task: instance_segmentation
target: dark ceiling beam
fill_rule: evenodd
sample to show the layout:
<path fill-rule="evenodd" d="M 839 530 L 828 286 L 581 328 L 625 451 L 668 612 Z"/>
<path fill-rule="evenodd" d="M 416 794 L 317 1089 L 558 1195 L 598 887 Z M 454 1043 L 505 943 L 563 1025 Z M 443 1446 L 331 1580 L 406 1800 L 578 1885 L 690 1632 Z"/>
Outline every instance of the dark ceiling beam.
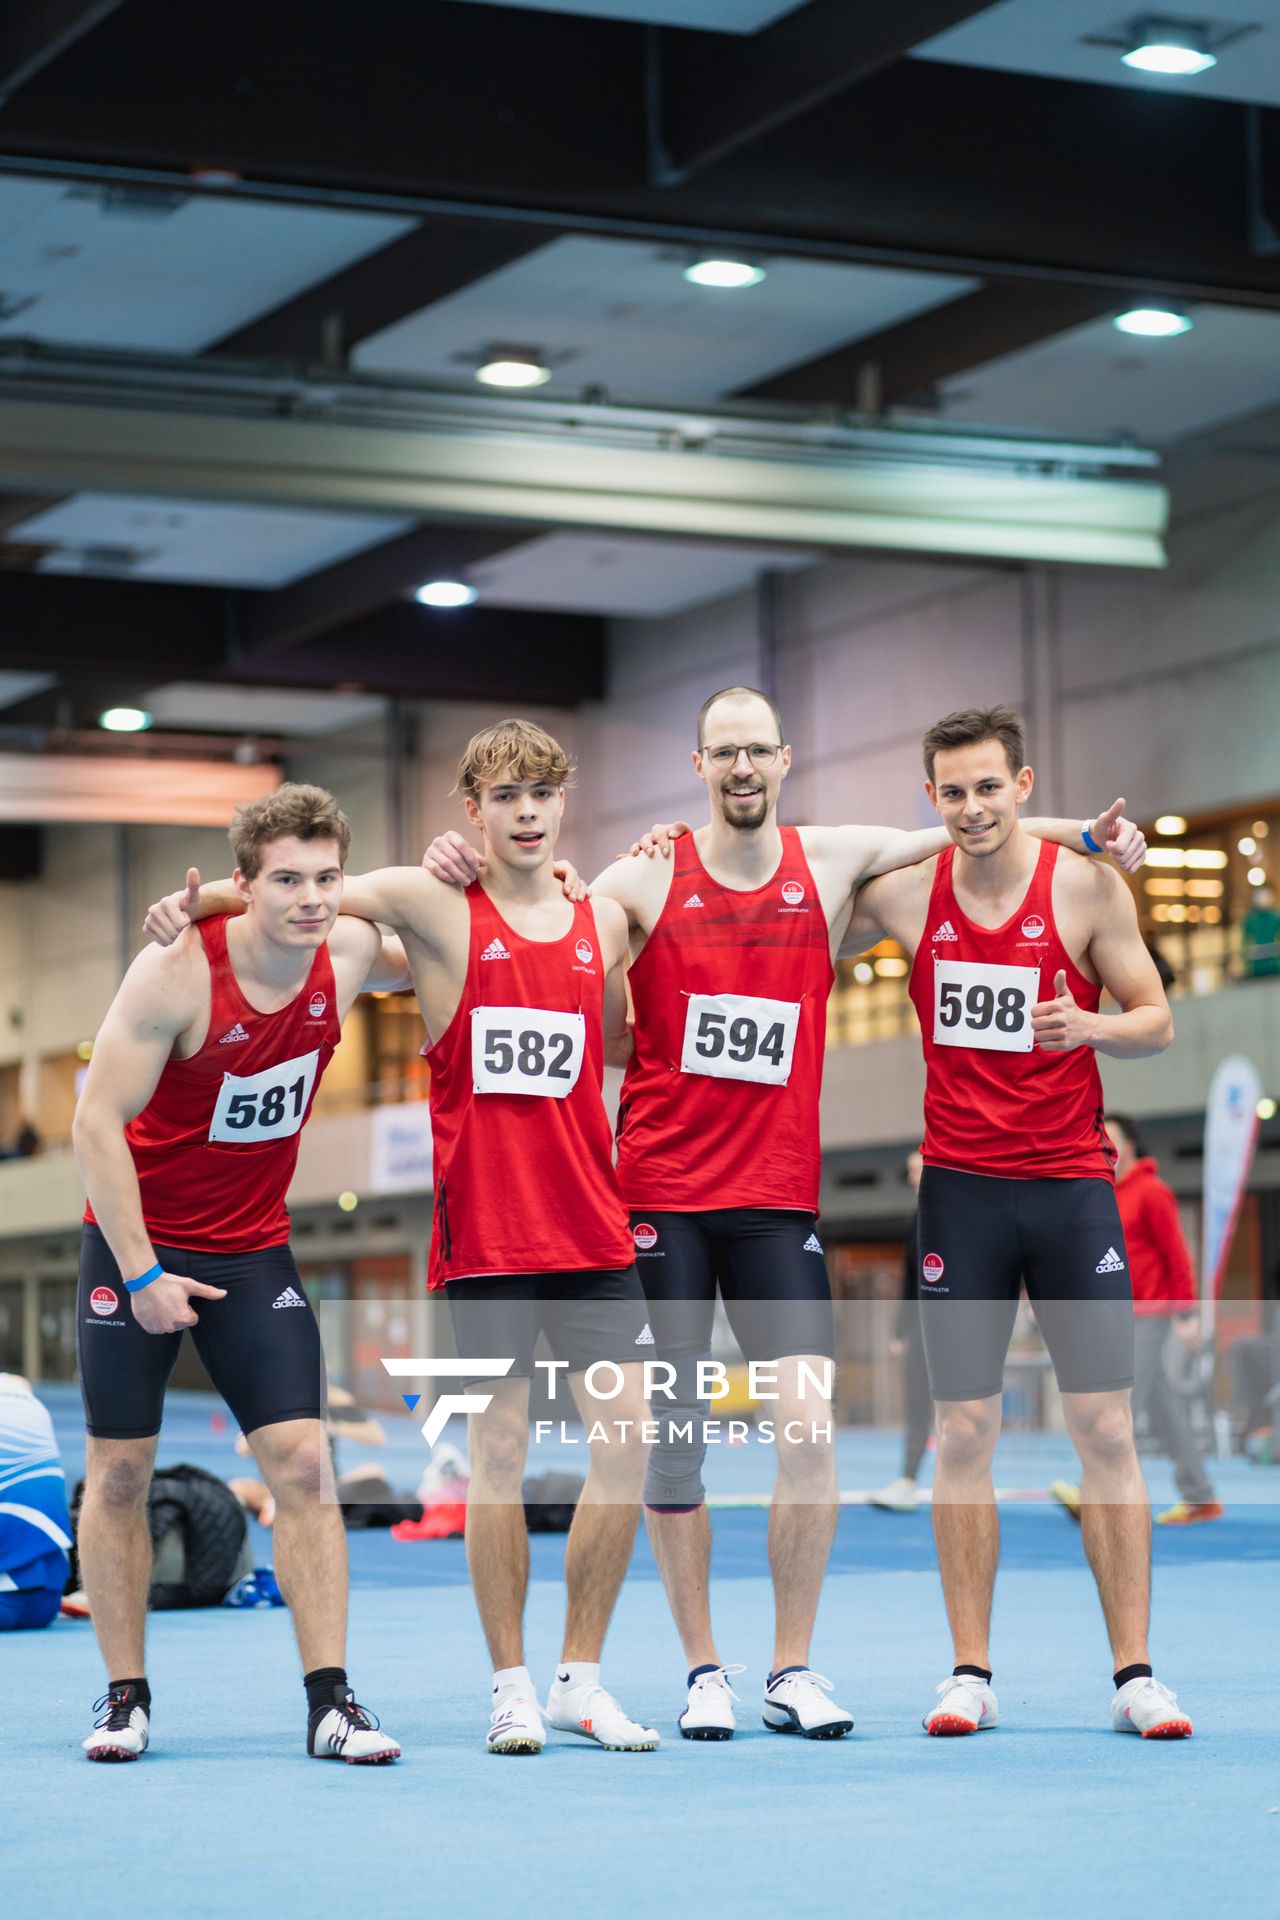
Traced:
<path fill-rule="evenodd" d="M 756 400 L 878 412 L 882 407 L 927 395 L 942 381 L 1117 310 L 1121 303 L 1113 292 L 1084 287 L 1019 280 L 993 284 L 785 370 L 741 391 L 740 397 Z"/>
<path fill-rule="evenodd" d="M 234 626 L 236 658 L 243 664 L 265 661 L 411 594 L 414 588 L 431 579 L 464 577 L 471 568 L 541 533 L 540 527 L 492 528 L 462 525 L 424 525 L 286 587 L 270 592 L 238 593 Z"/>
<path fill-rule="evenodd" d="M 605 620 L 591 616 L 475 607 L 443 612 L 400 601 L 323 633 L 290 650 L 239 662 L 233 677 L 242 684 L 264 683 L 355 690 L 421 699 L 465 699 L 574 705 L 604 696 Z"/>
<path fill-rule="evenodd" d="M 660 141 L 668 184 L 682 180 L 875 75 L 916 46 L 992 5 L 992 0 L 867 0 L 859 7 L 848 0 L 812 0 L 755 35 L 731 36 L 719 33 L 674 29 L 662 33 L 659 78 Z"/>
<path fill-rule="evenodd" d="M 547 227 L 443 218 L 427 222 L 223 338 L 210 352 L 302 358 L 332 365 L 345 365 L 351 349 L 363 340 L 495 272 L 556 239 L 556 232 Z"/>
<path fill-rule="evenodd" d="M 7 668 L 124 679 L 150 674 L 168 679 L 179 673 L 199 677 L 220 671 L 225 655 L 225 596 L 219 589 L 55 574 L 0 571 L 0 634 L 4 635 L 0 664 Z"/>
<path fill-rule="evenodd" d="M 120 7 L 122 0 L 19 0 L 10 2 L 0 14 L 0 105 Z"/>

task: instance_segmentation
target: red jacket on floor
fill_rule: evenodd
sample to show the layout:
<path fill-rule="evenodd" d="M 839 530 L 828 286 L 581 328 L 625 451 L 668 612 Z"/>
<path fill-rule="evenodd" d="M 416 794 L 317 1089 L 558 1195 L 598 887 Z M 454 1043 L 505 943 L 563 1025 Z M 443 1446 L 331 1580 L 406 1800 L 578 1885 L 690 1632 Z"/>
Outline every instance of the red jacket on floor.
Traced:
<path fill-rule="evenodd" d="M 1158 1177 L 1156 1160 L 1142 1157 L 1123 1179 L 1116 1179 L 1116 1197 L 1122 1223 L 1133 1288 L 1135 1313 L 1149 1315 L 1193 1310 L 1198 1304 L 1196 1284 L 1190 1257 L 1183 1235 L 1175 1197 L 1169 1186 Z"/>

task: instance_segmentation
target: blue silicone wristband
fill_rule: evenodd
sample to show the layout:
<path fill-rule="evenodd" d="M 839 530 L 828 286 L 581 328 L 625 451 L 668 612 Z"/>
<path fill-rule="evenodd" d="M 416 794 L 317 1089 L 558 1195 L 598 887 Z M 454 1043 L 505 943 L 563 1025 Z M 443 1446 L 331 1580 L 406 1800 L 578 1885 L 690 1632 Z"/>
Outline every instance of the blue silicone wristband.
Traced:
<path fill-rule="evenodd" d="M 1081 826 L 1081 836 L 1085 847 L 1091 854 L 1099 854 L 1103 851 L 1102 847 L 1094 838 L 1090 830 L 1093 823 L 1089 821 L 1084 821 Z"/>
<path fill-rule="evenodd" d="M 160 1262 L 156 1264 L 136 1279 L 125 1283 L 125 1290 L 131 1293 L 141 1290 L 163 1275 L 164 1269 Z"/>

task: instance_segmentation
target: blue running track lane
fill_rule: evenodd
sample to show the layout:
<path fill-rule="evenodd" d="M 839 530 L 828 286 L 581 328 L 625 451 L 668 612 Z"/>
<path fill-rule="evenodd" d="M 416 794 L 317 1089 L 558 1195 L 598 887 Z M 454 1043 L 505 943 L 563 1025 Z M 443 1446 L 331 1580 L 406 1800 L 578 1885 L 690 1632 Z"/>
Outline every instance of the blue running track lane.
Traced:
<path fill-rule="evenodd" d="M 78 1751 L 102 1683 L 90 1626 L 63 1620 L 47 1631 L 0 1637 L 0 1911 L 7 1920 L 244 1920 L 411 1914 L 562 1916 L 867 1916 L 1080 1920 L 1155 1912 L 1165 1920 L 1273 1920 L 1280 1911 L 1280 1752 L 1276 1641 L 1280 1582 L 1280 1472 L 1227 1461 L 1214 1466 L 1230 1514 L 1217 1524 L 1156 1533 L 1154 1642 L 1158 1673 L 1174 1686 L 1197 1725 L 1192 1742 L 1161 1744 L 1110 1733 L 1107 1644 L 1076 1526 L 1043 1502 L 1006 1505 L 995 1636 L 1001 1728 L 966 1740 L 927 1740 L 918 1724 L 950 1662 L 926 1510 L 909 1516 L 843 1509 L 813 1657 L 858 1721 L 851 1739 L 816 1744 L 766 1733 L 757 1712 L 772 1632 L 764 1511 L 744 1507 L 715 1514 L 714 1613 L 723 1657 L 746 1663 L 737 1738 L 719 1745 L 678 1739 L 684 1662 L 643 1535 L 610 1637 L 602 1676 L 631 1712 L 660 1726 L 658 1754 L 611 1754 L 557 1735 L 536 1760 L 486 1754 L 488 1671 L 459 1541 L 399 1545 L 382 1534 L 352 1534 L 352 1682 L 406 1748 L 396 1767 L 360 1770 L 304 1757 L 304 1704 L 287 1613 L 214 1610 L 152 1617 L 153 1748 L 140 1764 L 90 1767 Z M 562 1538 L 535 1536 L 528 1620 L 529 1665 L 544 1691 L 560 1646 Z M 210 1432 L 210 1400 L 175 1394 L 159 1456 L 233 1473 L 232 1434 Z M 1054 1436 L 1009 1437 L 997 1471 L 1003 1483 L 1035 1488 L 1072 1469 L 1069 1447 Z M 841 1484 L 877 1485 L 895 1470 L 892 1434 L 841 1434 Z M 72 1394 L 49 1390 L 71 1479 L 83 1458 Z M 410 1485 L 424 1455 L 408 1445 L 412 1428 L 386 1451 Z M 1162 1462 L 1147 1463 L 1157 1505 L 1172 1493 Z M 255 1528 L 255 1556 L 269 1562 L 270 1536 Z"/>

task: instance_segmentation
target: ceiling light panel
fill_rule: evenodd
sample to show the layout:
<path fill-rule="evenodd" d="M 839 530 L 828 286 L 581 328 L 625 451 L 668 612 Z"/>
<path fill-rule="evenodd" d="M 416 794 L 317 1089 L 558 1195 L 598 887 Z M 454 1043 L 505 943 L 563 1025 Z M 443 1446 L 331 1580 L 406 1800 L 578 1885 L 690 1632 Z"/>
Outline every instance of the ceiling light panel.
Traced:
<path fill-rule="evenodd" d="M 743 34 L 752 34 L 798 8 L 802 0 L 555 0 L 554 10 L 558 13 L 684 28 Z M 469 0 L 470 4 L 513 6 L 523 9 L 547 11 L 549 0 Z"/>
<path fill-rule="evenodd" d="M 4 532 L 5 543 L 49 543 L 53 549 L 39 564 L 38 571 L 67 574 L 128 574 L 128 578 L 265 588 L 280 587 L 407 531 L 415 523 L 407 518 L 214 503 L 158 497 L 81 492 Z M 124 557 L 115 565 L 109 563 L 111 553 Z"/>
<path fill-rule="evenodd" d="M 412 229 L 414 220 L 297 206 L 275 206 L 196 192 L 158 219 L 113 217 L 100 196 L 59 182 L 0 174 L 0 285 L 21 294 L 28 305 L 0 324 L 0 336 L 32 336 L 52 342 L 171 351 L 201 351 L 249 321 Z"/>
<path fill-rule="evenodd" d="M 480 355 L 497 342 L 536 342 L 544 363 L 553 368 L 553 390 L 597 387 L 619 397 L 698 401 L 733 391 L 798 362 L 957 298 L 978 284 L 966 278 L 793 259 L 770 259 L 767 279 L 736 299 L 685 281 L 690 252 L 645 243 L 569 235 L 559 239 L 358 345 L 352 359 L 361 370 L 408 374 L 456 383 L 468 381 Z"/>
<path fill-rule="evenodd" d="M 911 57 L 939 60 L 951 64 L 1099 84 L 1280 105 L 1280 65 L 1271 36 L 1280 30 L 1280 0 L 1254 0 L 1224 13 L 1185 6 L 1189 21 L 1203 26 L 1217 65 L 1195 76 L 1144 72 L 1123 63 L 1122 54 L 1134 45 L 1128 29 L 1147 17 L 1162 18 L 1162 8 L 1125 7 L 1124 0 L 1001 0 L 916 48 Z M 1183 0 L 1169 0 L 1174 18 L 1184 13 Z M 1264 34 L 1271 42 L 1268 59 L 1262 51 Z"/>
<path fill-rule="evenodd" d="M 1196 308 L 1194 330 L 1174 339 L 1125 338 L 1108 319 L 1100 319 L 942 383 L 943 419 L 973 424 L 1068 432 L 1103 438 L 1129 433 L 1145 444 L 1168 444 L 1184 436 L 1280 402 L 1280 314 L 1209 306 Z"/>

